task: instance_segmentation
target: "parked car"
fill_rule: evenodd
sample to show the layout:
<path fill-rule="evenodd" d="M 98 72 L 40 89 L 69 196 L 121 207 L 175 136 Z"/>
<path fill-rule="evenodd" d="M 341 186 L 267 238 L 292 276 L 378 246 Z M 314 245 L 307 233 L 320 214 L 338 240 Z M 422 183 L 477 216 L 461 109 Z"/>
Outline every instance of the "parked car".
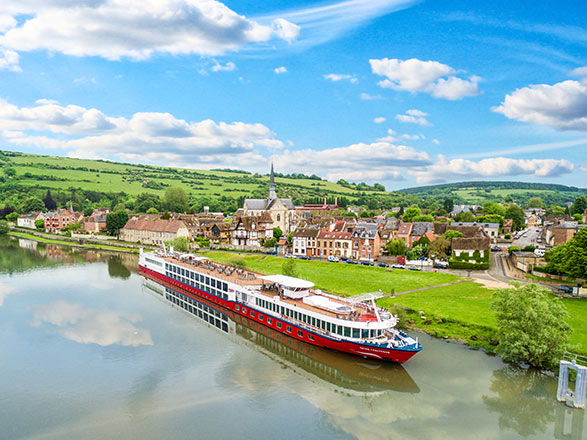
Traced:
<path fill-rule="evenodd" d="M 573 288 L 570 286 L 564 285 L 562 285 L 558 287 L 558 290 L 565 293 L 573 293 Z"/>
<path fill-rule="evenodd" d="M 492 248 L 491 246 L 491 251 L 494 252 L 498 252 L 502 250 L 501 247 L 497 246 L 493 246 Z"/>
<path fill-rule="evenodd" d="M 340 256 L 340 261 L 342 262 L 346 262 L 348 261 L 348 257 L 344 256 L 342 256 L 341 258 Z"/>
<path fill-rule="evenodd" d="M 385 267 L 385 268 L 389 267 L 389 264 L 388 264 L 384 262 L 380 262 L 376 265 L 379 267 Z"/>
<path fill-rule="evenodd" d="M 420 271 L 421 269 L 420 267 L 414 266 L 410 266 L 409 265 L 408 270 L 416 271 Z"/>
<path fill-rule="evenodd" d="M 345 262 L 348 264 L 358 264 L 358 262 L 352 259 L 349 259 Z"/>
<path fill-rule="evenodd" d="M 398 264 L 393 264 L 391 267 L 395 269 L 405 269 L 405 266 L 401 264 L 397 263 Z"/>
<path fill-rule="evenodd" d="M 442 261 L 438 261 L 433 264 L 433 268 L 446 269 L 449 267 L 449 263 L 447 262 Z"/>
<path fill-rule="evenodd" d="M 364 260 L 359 264 L 369 266 L 373 266 L 374 264 L 374 263 L 368 260 Z"/>
<path fill-rule="evenodd" d="M 283 256 L 286 258 L 293 258 L 293 255 L 289 253 L 288 253 Z"/>
<path fill-rule="evenodd" d="M 337 263 L 339 262 L 339 258 L 335 256 L 329 256 L 328 258 L 328 262 L 333 262 Z"/>
<path fill-rule="evenodd" d="M 297 259 L 306 260 L 311 260 L 311 258 L 309 256 L 305 255 L 300 255 L 302 256 L 298 256 Z"/>

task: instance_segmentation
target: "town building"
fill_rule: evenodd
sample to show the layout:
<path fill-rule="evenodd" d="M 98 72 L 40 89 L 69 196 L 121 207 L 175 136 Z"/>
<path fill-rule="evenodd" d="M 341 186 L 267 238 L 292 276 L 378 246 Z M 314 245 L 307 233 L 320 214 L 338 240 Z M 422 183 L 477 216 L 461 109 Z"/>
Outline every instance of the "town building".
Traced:
<path fill-rule="evenodd" d="M 103 232 L 107 230 L 107 214 L 111 212 L 108 208 L 96 208 L 89 217 L 85 217 L 83 223 L 83 229 L 89 232 L 96 233 Z"/>
<path fill-rule="evenodd" d="M 484 238 L 453 238 L 452 243 L 452 247 L 453 255 L 458 257 L 464 254 L 468 254 L 470 256 L 469 263 L 477 263 L 474 257 L 475 254 L 478 250 L 480 259 L 486 258 L 490 250 L 490 237 Z"/>
<path fill-rule="evenodd" d="M 418 241 L 428 233 L 433 233 L 433 222 L 413 222 L 409 237 L 409 242 L 405 242 L 409 245 L 407 246 L 412 247 L 414 243 Z"/>
<path fill-rule="evenodd" d="M 334 230 L 325 229 L 318 232 L 316 243 L 317 243 L 316 247 L 318 254 L 321 258 L 327 258 L 328 256 L 345 257 L 351 257 L 352 245 L 352 233 L 345 230 L 338 229 Z"/>
<path fill-rule="evenodd" d="M 292 254 L 295 256 L 318 256 L 318 252 L 316 246 L 317 237 L 321 229 L 317 227 L 307 226 L 309 227 L 299 227 L 294 230 L 292 237 Z"/>
<path fill-rule="evenodd" d="M 75 212 L 70 209 L 59 209 L 61 210 L 48 212 L 43 214 L 43 218 L 45 225 L 45 232 L 55 232 L 60 230 L 64 227 L 74 223 L 78 222 L 83 219 L 83 214 Z"/>
<path fill-rule="evenodd" d="M 270 216 L 272 223 L 271 227 L 279 227 L 285 235 L 295 228 L 297 221 L 296 209 L 291 199 L 287 198 L 278 198 L 276 192 L 273 164 L 271 164 L 270 180 L 268 197 L 265 199 L 245 199 L 243 208 L 236 212 L 234 217 L 251 217 L 255 216 L 259 217 L 266 213 Z"/>
<path fill-rule="evenodd" d="M 377 226 L 375 223 L 358 223 L 354 228 L 352 235 L 352 259 L 373 261 L 379 256 L 381 249 L 381 240 Z"/>
<path fill-rule="evenodd" d="M 162 219 L 146 220 L 130 219 L 120 231 L 120 239 L 124 241 L 133 242 L 139 242 L 145 244 L 161 245 L 168 241 L 172 240 L 179 237 L 186 237 L 189 241 L 189 232 L 186 226 L 182 221 L 170 219 L 166 220 Z"/>
<path fill-rule="evenodd" d="M 572 239 L 577 232 L 582 228 L 586 227 L 586 225 L 581 225 L 576 221 L 565 221 L 558 224 L 550 225 L 545 229 L 544 234 L 545 239 L 546 243 L 552 246 L 556 246 L 567 242 Z"/>
<path fill-rule="evenodd" d="M 469 222 L 452 222 L 450 226 L 480 226 L 483 230 L 485 234 L 489 237 L 492 242 L 496 242 L 499 234 L 499 227 L 500 227 L 499 223 L 491 223 Z"/>
<path fill-rule="evenodd" d="M 266 210 L 261 216 L 240 216 L 233 222 L 232 226 L 231 235 L 232 245 L 237 248 L 249 248 L 260 247 L 265 240 L 273 237 L 273 222 L 269 213 Z"/>
<path fill-rule="evenodd" d="M 17 218 L 17 226 L 20 227 L 32 229 L 36 229 L 35 222 L 35 221 L 43 218 L 42 213 L 38 212 L 33 212 L 33 213 L 22 215 Z"/>

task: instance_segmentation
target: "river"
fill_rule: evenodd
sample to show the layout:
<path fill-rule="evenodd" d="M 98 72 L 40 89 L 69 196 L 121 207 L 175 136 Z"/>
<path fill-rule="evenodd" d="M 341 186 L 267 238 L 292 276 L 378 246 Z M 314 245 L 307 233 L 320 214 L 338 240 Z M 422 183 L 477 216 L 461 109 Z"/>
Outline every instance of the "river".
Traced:
<path fill-rule="evenodd" d="M 138 275 L 136 256 L 67 248 L 0 236 L 0 439 L 101 439 L 105 438 L 144 439 L 345 439 L 587 439 L 584 410 L 570 409 L 556 401 L 556 377 L 506 365 L 497 357 L 416 333 L 425 349 L 402 366 L 369 361 L 313 347 L 272 334 L 265 328 L 251 328 L 228 314 L 202 306 L 204 320 L 189 314 L 170 301 L 174 293 Z"/>

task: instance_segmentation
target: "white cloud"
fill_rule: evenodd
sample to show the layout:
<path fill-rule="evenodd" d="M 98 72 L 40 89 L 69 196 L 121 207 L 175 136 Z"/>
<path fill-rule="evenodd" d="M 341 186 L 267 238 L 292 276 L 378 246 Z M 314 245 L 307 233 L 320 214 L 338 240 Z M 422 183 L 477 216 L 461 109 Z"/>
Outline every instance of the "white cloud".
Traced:
<path fill-rule="evenodd" d="M 438 139 L 433 139 L 432 142 L 437 145 L 441 143 L 440 142 Z"/>
<path fill-rule="evenodd" d="M 0 134 L 7 143 L 18 145 L 33 145 L 45 148 L 59 148 L 67 150 L 69 156 L 89 158 L 117 158 L 123 160 L 195 167 L 205 167 L 237 163 L 243 167 L 265 161 L 255 147 L 275 149 L 285 147 L 271 130 L 262 124 L 254 124 L 239 122 L 228 123 L 209 120 L 190 122 L 179 119 L 168 113 L 136 113 L 129 118 L 108 116 L 96 109 L 89 109 L 72 105 L 64 106 L 48 101 L 43 101 L 32 107 L 18 107 L 0 100 Z"/>
<path fill-rule="evenodd" d="M 274 71 L 275 74 L 283 74 L 288 72 L 286 67 L 282 66 L 275 68 Z"/>
<path fill-rule="evenodd" d="M 24 17 L 24 22 L 19 25 L 4 17 L 0 22 L 0 26 L 8 30 L 0 37 L 0 46 L 17 51 L 47 50 L 77 56 L 97 56 L 112 60 L 128 57 L 139 60 L 148 58 L 157 53 L 215 55 L 238 50 L 248 43 L 263 42 L 277 38 L 290 42 L 299 34 L 299 27 L 279 17 L 263 24 L 240 15 L 216 0 L 167 0 L 139 2 L 132 0 L 89 0 L 48 2 L 44 0 L 4 0 L 2 4 L 3 16 Z"/>
<path fill-rule="evenodd" d="M 236 65 L 232 62 L 227 62 L 226 64 L 222 65 L 221 63 L 215 62 L 215 63 L 211 68 L 212 72 L 229 71 L 233 71 L 236 69 Z"/>
<path fill-rule="evenodd" d="M 502 104 L 492 110 L 504 115 L 508 118 L 524 122 L 528 122 L 552 127 L 561 130 L 587 130 L 587 80 L 580 81 L 568 80 L 553 85 L 541 84 L 532 85 L 518 89 L 506 96 Z"/>
<path fill-rule="evenodd" d="M 360 99 L 363 100 L 369 100 L 367 101 L 374 100 L 379 100 L 383 99 L 383 97 L 379 95 L 371 95 L 367 93 L 361 93 L 360 95 Z"/>
<path fill-rule="evenodd" d="M 19 63 L 19 56 L 17 52 L 1 47 L 0 48 L 0 71 L 5 70 L 16 72 L 20 72 L 21 70 Z"/>
<path fill-rule="evenodd" d="M 448 160 L 445 156 L 439 154 L 437 162 L 420 170 L 411 170 L 410 174 L 415 175 L 419 183 L 439 182 L 467 178 L 481 178 L 507 176 L 530 175 L 536 177 L 555 177 L 572 172 L 574 168 L 572 163 L 564 159 L 514 159 L 502 157 L 497 157 L 485 159 L 476 162 L 460 158 Z"/>
<path fill-rule="evenodd" d="M 584 164 L 580 165 L 579 169 L 584 172 L 587 172 L 587 163 L 582 163 Z"/>
<path fill-rule="evenodd" d="M 416 109 L 406 110 L 406 114 L 400 114 L 396 115 L 396 119 L 400 121 L 400 122 L 417 124 L 423 126 L 428 126 L 432 124 L 426 119 L 427 113 L 421 111 Z"/>
<path fill-rule="evenodd" d="M 79 343 L 86 344 L 93 343 L 102 346 L 116 345 L 129 346 L 153 345 L 153 341 L 149 330 L 133 325 L 142 319 L 137 315 L 105 310 L 99 310 L 88 308 L 78 303 L 63 301 L 56 301 L 50 304 L 33 306 L 34 318 L 32 325 L 39 326 L 50 324 L 57 327 L 60 334 L 66 338 Z"/>
<path fill-rule="evenodd" d="M 421 140 L 425 139 L 425 136 L 421 134 L 403 134 L 399 137 L 402 139 L 407 140 Z"/>
<path fill-rule="evenodd" d="M 570 72 L 569 73 L 570 76 L 585 77 L 587 77 L 587 66 L 583 66 L 585 67 L 579 67 L 574 69 Z"/>
<path fill-rule="evenodd" d="M 378 124 L 382 123 L 386 121 L 386 118 L 384 117 L 375 117 L 373 120 L 374 123 Z"/>
<path fill-rule="evenodd" d="M 468 79 L 459 78 L 455 69 L 447 65 L 434 61 L 422 61 L 414 58 L 405 60 L 383 58 L 369 60 L 373 73 L 388 78 L 377 83 L 383 88 L 391 88 L 395 90 L 402 90 L 427 93 L 435 97 L 451 100 L 458 100 L 465 97 L 474 96 L 480 93 L 478 86 L 480 78 L 476 76 L 472 76 Z"/>
<path fill-rule="evenodd" d="M 428 153 L 417 151 L 410 147 L 402 145 L 395 145 L 388 142 L 376 142 L 371 144 L 359 143 L 344 147 L 326 149 L 321 151 L 311 150 L 291 151 L 287 150 L 272 157 L 275 163 L 280 163 L 286 172 L 298 172 L 302 170 L 307 173 L 313 173 L 324 175 L 331 180 L 343 179 L 356 181 L 363 180 L 403 180 L 403 169 L 407 167 L 418 167 L 427 165 L 431 163 Z"/>
<path fill-rule="evenodd" d="M 348 81 L 353 84 L 358 82 L 357 78 L 351 75 L 347 74 L 336 74 L 330 73 L 332 74 L 327 74 L 323 75 L 323 78 L 334 82 L 344 81 Z"/>
<path fill-rule="evenodd" d="M 0 283 L 0 307 L 2 306 L 6 297 L 7 296 L 16 292 L 16 290 L 14 287 L 6 285 L 7 284 Z"/>

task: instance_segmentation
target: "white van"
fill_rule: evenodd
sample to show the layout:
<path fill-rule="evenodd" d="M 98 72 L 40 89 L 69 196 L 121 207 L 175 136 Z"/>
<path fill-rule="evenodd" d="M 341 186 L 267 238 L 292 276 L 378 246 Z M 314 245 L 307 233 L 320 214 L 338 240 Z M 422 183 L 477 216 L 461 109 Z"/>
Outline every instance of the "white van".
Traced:
<path fill-rule="evenodd" d="M 543 257 L 545 255 L 546 251 L 543 249 L 535 249 L 534 251 L 535 255 L 540 256 L 538 257 Z"/>

